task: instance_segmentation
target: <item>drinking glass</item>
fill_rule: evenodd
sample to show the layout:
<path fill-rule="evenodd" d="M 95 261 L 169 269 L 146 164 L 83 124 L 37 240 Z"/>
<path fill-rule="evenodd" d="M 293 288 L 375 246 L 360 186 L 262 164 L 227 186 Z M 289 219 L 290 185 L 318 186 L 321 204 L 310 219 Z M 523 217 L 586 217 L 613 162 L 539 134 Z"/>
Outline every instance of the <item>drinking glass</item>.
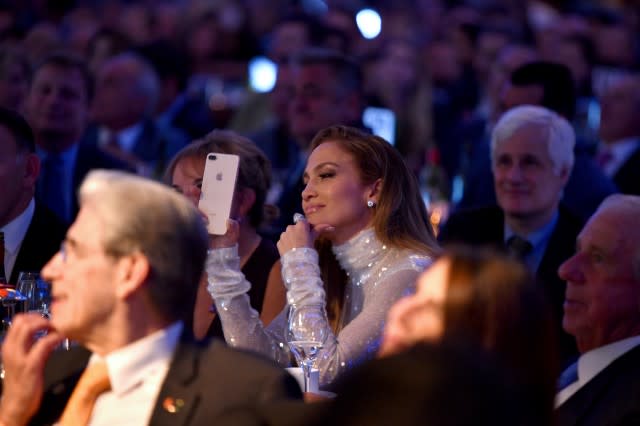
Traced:
<path fill-rule="evenodd" d="M 28 301 L 27 306 L 27 311 L 40 313 L 44 317 L 49 319 L 50 315 L 49 309 L 51 300 L 51 288 L 50 284 L 41 278 L 38 272 L 21 272 L 19 275 L 16 288 L 19 293 L 26 297 Z"/>
<path fill-rule="evenodd" d="M 0 305 L 2 308 L 2 317 L 0 320 L 0 340 L 3 340 L 6 333 L 10 327 L 14 316 L 16 312 L 16 306 L 19 306 L 21 312 L 27 300 L 20 292 L 11 289 L 0 297 Z"/>
<path fill-rule="evenodd" d="M 304 392 L 310 392 L 311 370 L 315 365 L 319 353 L 322 348 L 327 337 L 327 317 L 324 305 L 315 304 L 313 305 L 302 305 L 300 306 L 290 305 L 286 335 L 287 342 L 304 374 Z"/>

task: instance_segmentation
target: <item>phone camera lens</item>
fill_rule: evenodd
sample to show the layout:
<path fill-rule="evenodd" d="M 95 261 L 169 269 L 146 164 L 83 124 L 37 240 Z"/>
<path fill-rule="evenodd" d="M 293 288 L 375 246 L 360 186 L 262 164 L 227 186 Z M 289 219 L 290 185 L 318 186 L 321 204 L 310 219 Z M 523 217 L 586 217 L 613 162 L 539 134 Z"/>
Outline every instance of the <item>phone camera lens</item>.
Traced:
<path fill-rule="evenodd" d="M 211 160 L 215 160 L 217 159 L 216 155 L 211 154 L 208 158 Z"/>

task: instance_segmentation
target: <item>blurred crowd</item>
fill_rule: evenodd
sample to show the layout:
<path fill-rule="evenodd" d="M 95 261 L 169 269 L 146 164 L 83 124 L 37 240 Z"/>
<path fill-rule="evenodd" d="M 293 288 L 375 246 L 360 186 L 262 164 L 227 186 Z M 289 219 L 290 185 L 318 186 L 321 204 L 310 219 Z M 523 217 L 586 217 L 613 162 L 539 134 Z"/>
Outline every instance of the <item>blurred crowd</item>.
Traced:
<path fill-rule="evenodd" d="M 3 348 L 8 396 L 0 401 L 0 424 L 25 424 L 30 418 L 65 419 L 44 362 L 65 336 L 87 347 L 80 371 L 106 359 L 113 388 L 96 404 L 96 417 L 113 425 L 130 414 L 116 410 L 119 380 L 136 377 L 153 388 L 141 409 L 124 402 L 141 424 L 181 409 L 167 392 L 192 365 L 183 359 L 204 359 L 202 373 L 190 373 L 190 389 L 206 390 L 207 402 L 193 409 L 201 423 L 217 415 L 222 424 L 385 424 L 402 418 L 406 424 L 432 416 L 434 424 L 639 424 L 640 254 L 637 221 L 640 205 L 640 6 L 634 0 L 139 0 L 0 0 L 0 188 L 1 281 L 14 284 L 20 271 L 39 270 L 54 288 L 52 326 L 41 317 L 17 316 Z M 278 405 L 273 400 L 302 397 L 280 368 L 292 364 L 291 313 L 304 306 L 319 310 L 320 354 L 316 360 L 320 389 L 338 392 L 332 405 Z M 226 235 L 206 234 L 198 209 L 206 160 L 210 152 L 238 155 L 240 163 Z M 162 353 L 158 376 L 114 368 L 114 353 L 139 344 L 126 358 Z M 258 352 L 272 363 L 240 354 L 236 349 Z M 192 340 L 215 338 L 211 349 Z M 224 375 L 238 387 L 226 393 Z M 25 402 L 44 392 L 43 404 Z M 42 328 L 50 333 L 41 340 L 33 337 Z"/>

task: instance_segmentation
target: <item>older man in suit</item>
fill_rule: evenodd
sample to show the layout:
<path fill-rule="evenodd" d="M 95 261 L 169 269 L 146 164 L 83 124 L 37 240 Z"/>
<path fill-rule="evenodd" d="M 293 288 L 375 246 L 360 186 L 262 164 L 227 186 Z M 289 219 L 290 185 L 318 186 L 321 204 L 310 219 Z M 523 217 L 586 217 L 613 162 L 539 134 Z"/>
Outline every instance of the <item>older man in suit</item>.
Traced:
<path fill-rule="evenodd" d="M 183 196 L 158 183 L 121 172 L 95 171 L 89 174 L 80 189 L 80 213 L 68 232 L 61 250 L 43 269 L 43 276 L 52 282 L 52 321 L 30 314 L 17 316 L 3 344 L 4 390 L 0 404 L 0 425 L 43 424 L 71 424 L 125 424 L 184 425 L 222 424 L 216 421 L 226 410 L 252 406 L 276 399 L 299 396 L 299 390 L 294 380 L 287 372 L 256 356 L 230 349 L 218 342 L 201 346 L 190 341 L 181 320 L 191 314 L 208 247 L 208 236 L 200 214 Z M 90 351 L 90 355 L 82 348 L 49 356 L 64 336 L 76 341 Z M 45 330 L 50 332 L 36 341 L 35 335 Z"/>
<path fill-rule="evenodd" d="M 491 142 L 491 157 L 495 188 L 498 204 L 490 207 L 456 212 L 449 219 L 440 237 L 444 243 L 458 242 L 476 245 L 490 245 L 505 249 L 522 260 L 537 276 L 553 308 L 560 340 L 561 363 L 565 365 L 573 360 L 577 354 L 574 340 L 561 329 L 562 308 L 564 300 L 564 284 L 557 274 L 557 267 L 573 253 L 575 238 L 582 226 L 582 222 L 559 204 L 574 162 L 573 148 L 575 139 L 574 132 L 568 121 L 553 111 L 540 106 L 518 106 L 505 113 L 494 127 Z"/>
<path fill-rule="evenodd" d="M 34 136 L 28 124 L 18 113 L 0 107 L 0 185 L 2 192 L 0 199 L 0 229 L 3 239 L 0 280 L 15 284 L 21 271 L 39 271 L 44 265 L 57 251 L 66 231 L 66 226 L 48 209 L 41 203 L 34 200 L 35 189 L 40 169 L 40 162 L 35 153 Z"/>
<path fill-rule="evenodd" d="M 632 195 L 614 195 L 607 198 L 587 223 L 578 236 L 576 254 L 561 265 L 558 273 L 567 283 L 563 323 L 564 329 L 575 337 L 581 354 L 577 362 L 571 365 L 561 376 L 560 385 L 561 389 L 556 398 L 558 426 L 583 425 L 640 425 L 640 228 L 636 225 L 640 214 L 640 197 Z"/>

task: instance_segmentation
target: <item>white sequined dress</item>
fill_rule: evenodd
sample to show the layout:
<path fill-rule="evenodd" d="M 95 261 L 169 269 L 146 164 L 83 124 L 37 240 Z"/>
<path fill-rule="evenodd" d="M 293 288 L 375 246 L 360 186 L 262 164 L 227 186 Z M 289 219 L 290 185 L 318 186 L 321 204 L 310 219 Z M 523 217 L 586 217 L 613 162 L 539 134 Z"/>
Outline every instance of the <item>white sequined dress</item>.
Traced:
<path fill-rule="evenodd" d="M 329 323 L 322 325 L 329 330 L 329 337 L 325 343 L 317 362 L 320 373 L 320 387 L 328 385 L 343 371 L 367 359 L 373 358 L 378 350 L 386 314 L 393 303 L 401 297 L 412 292 L 418 275 L 432 262 L 429 257 L 409 250 L 391 248 L 381 243 L 376 237 L 373 228 L 361 232 L 342 245 L 333 247 L 333 252 L 349 278 L 345 294 L 340 330 L 337 336 L 332 332 Z M 207 261 L 208 289 L 215 301 L 218 314 L 220 315 L 226 340 L 229 345 L 259 352 L 275 360 L 283 366 L 289 366 L 291 357 L 285 341 L 286 309 L 277 316 L 267 327 L 263 327 L 257 312 L 251 308 L 247 294 L 250 285 L 240 271 L 240 261 L 236 247 L 210 250 Z M 287 300 L 289 304 L 303 305 L 320 302 L 324 303 L 325 295 L 319 269 L 317 252 L 310 248 L 297 248 L 282 255 L 282 272 L 287 290 Z"/>

